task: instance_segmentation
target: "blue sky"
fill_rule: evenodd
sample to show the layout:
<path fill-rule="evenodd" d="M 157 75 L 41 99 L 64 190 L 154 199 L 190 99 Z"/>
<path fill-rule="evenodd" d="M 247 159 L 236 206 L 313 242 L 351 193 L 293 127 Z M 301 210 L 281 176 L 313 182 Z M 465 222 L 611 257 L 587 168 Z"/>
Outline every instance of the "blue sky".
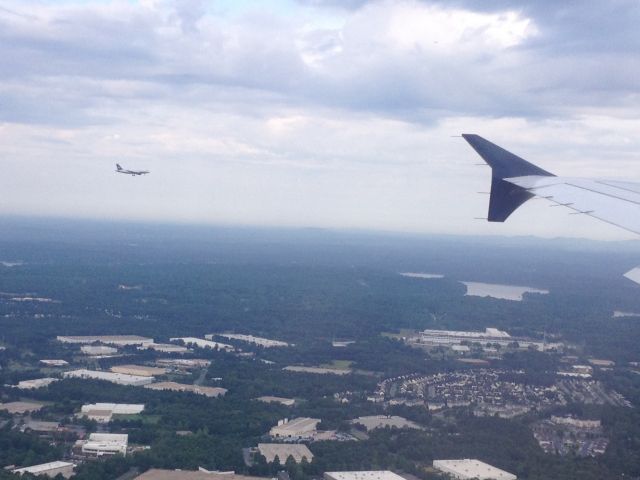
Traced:
<path fill-rule="evenodd" d="M 366 0 L 211 1 L 189 0 L 87 1 L 32 1 L 0 0 L 0 159 L 2 163 L 0 214 L 29 214 L 117 219 L 378 229 L 421 232 L 628 238 L 612 228 L 532 201 L 502 226 L 472 220 L 485 215 L 487 199 L 475 192 L 488 190 L 489 174 L 462 139 L 451 137 L 464 132 L 478 133 L 557 174 L 640 179 L 638 106 L 640 4 L 632 0 L 577 2 Z M 148 177 L 131 179 L 113 174 L 115 161 L 127 167 L 153 170 Z"/>

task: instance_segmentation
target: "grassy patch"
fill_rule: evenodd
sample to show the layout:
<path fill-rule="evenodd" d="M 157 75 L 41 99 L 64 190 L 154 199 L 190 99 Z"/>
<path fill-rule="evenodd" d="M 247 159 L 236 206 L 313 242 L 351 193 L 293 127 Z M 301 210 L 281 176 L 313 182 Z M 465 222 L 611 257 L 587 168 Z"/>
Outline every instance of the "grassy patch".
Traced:
<path fill-rule="evenodd" d="M 158 423 L 162 417 L 159 415 L 153 415 L 137 414 L 131 415 L 121 414 L 113 415 L 113 419 L 124 421 L 140 421 L 145 424 L 154 425 Z"/>
<path fill-rule="evenodd" d="M 353 363 L 353 361 L 347 360 L 333 360 L 329 363 L 318 365 L 322 368 L 329 368 L 333 369 L 346 370 L 350 368 Z"/>

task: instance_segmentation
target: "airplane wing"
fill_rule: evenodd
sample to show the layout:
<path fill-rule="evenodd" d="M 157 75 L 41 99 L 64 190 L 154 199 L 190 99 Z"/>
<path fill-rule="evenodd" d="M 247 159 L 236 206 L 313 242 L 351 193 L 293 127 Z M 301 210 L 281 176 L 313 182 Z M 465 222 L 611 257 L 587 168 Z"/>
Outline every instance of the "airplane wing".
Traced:
<path fill-rule="evenodd" d="M 545 198 L 555 205 L 571 209 L 573 214 L 586 215 L 640 235 L 640 183 L 556 176 L 534 165 L 475 134 L 463 134 L 462 136 L 492 169 L 492 179 L 488 220 L 492 222 L 503 222 L 520 206 L 533 197 Z M 625 275 L 635 282 L 640 283 L 640 266 Z"/>

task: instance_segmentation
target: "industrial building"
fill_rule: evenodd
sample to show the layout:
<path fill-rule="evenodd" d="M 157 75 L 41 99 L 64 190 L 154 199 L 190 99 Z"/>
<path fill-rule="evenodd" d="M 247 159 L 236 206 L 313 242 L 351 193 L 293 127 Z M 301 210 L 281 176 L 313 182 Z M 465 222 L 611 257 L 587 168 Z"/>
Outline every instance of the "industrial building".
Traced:
<path fill-rule="evenodd" d="M 257 448 L 258 453 L 265 457 L 267 463 L 272 463 L 277 456 L 280 464 L 284 465 L 289 457 L 292 457 L 295 462 L 300 463 L 304 457 L 310 463 L 313 459 L 313 455 L 306 445 L 290 443 L 286 444 L 260 443 Z"/>
<path fill-rule="evenodd" d="M 76 465 L 70 462 L 58 461 L 51 462 L 22 468 L 13 469 L 11 473 L 18 474 L 22 474 L 27 473 L 38 476 L 44 475 L 53 478 L 60 474 L 65 478 L 70 478 L 73 474 L 73 470 Z"/>
<path fill-rule="evenodd" d="M 69 365 L 70 364 L 66 361 L 61 359 L 41 359 L 40 362 L 44 365 L 54 367 L 61 367 Z"/>
<path fill-rule="evenodd" d="M 125 374 L 130 375 L 134 375 L 148 377 L 152 377 L 156 375 L 163 375 L 167 372 L 166 368 L 145 366 L 141 365 L 118 365 L 110 367 L 111 372 Z"/>
<path fill-rule="evenodd" d="M 289 398 L 280 397 L 272 396 L 262 396 L 255 399 L 257 400 L 266 403 L 278 403 L 287 406 L 291 406 L 295 405 L 295 399 Z"/>
<path fill-rule="evenodd" d="M 123 346 L 136 345 L 143 345 L 153 343 L 153 339 L 136 335 L 100 335 L 96 336 L 57 336 L 56 339 L 62 343 L 81 344 L 92 344 L 96 342 L 111 345 Z"/>
<path fill-rule="evenodd" d="M 262 477 L 255 477 L 242 475 L 238 475 L 233 472 L 225 472 L 209 471 L 200 467 L 197 471 L 177 470 L 151 469 L 135 478 L 134 480 L 269 480 Z"/>
<path fill-rule="evenodd" d="M 156 365 L 163 367 L 169 367 L 182 370 L 186 370 L 200 368 L 207 368 L 211 363 L 211 361 L 206 359 L 179 359 L 168 358 L 164 359 L 159 359 L 155 361 Z"/>
<path fill-rule="evenodd" d="M 155 379 L 154 377 L 142 376 L 100 371 L 95 371 L 83 369 L 65 372 L 61 375 L 66 378 L 75 378 L 90 379 L 103 380 L 122 385 L 137 386 L 146 385 L 152 383 Z"/>
<path fill-rule="evenodd" d="M 114 355 L 119 351 L 116 348 L 102 345 L 83 345 L 81 348 L 81 352 L 87 355 L 92 356 L 101 356 Z"/>
<path fill-rule="evenodd" d="M 485 480 L 516 480 L 517 476 L 475 459 L 462 459 L 460 460 L 433 460 L 433 467 L 438 470 L 451 476 L 452 478 L 464 480 L 470 479 Z"/>
<path fill-rule="evenodd" d="M 21 381 L 17 384 L 17 388 L 22 389 L 36 389 L 48 386 L 52 383 L 60 379 L 47 377 L 48 378 L 43 378 L 28 380 Z"/>
<path fill-rule="evenodd" d="M 288 371 L 300 373 L 325 374 L 343 375 L 347 375 L 351 373 L 351 369 L 343 369 L 331 368 L 319 367 L 297 366 L 288 366 L 283 368 L 283 370 Z"/>
<path fill-rule="evenodd" d="M 44 406 L 44 404 L 36 402 L 26 401 L 13 401 L 15 402 L 0 403 L 0 410 L 4 410 L 11 414 L 24 414 L 30 412 L 35 412 L 41 410 Z"/>
<path fill-rule="evenodd" d="M 182 342 L 186 345 L 193 345 L 199 348 L 206 348 L 229 351 L 234 351 L 234 347 L 230 345 L 222 343 L 209 340 L 202 339 L 194 337 L 178 337 L 174 338 L 170 338 L 170 341 L 175 342 L 177 341 Z"/>
<path fill-rule="evenodd" d="M 422 429 L 421 426 L 400 416 L 380 415 L 376 415 L 372 416 L 364 416 L 354 419 L 349 423 L 362 425 L 369 431 L 379 428 L 384 428 L 386 427 L 403 429 L 402 428 Z"/>
<path fill-rule="evenodd" d="M 57 422 L 28 419 L 20 428 L 20 432 L 27 432 L 29 431 L 48 436 L 51 436 L 61 430 L 61 425 Z"/>
<path fill-rule="evenodd" d="M 540 351 L 557 350 L 565 346 L 561 343 L 550 343 L 523 338 L 510 336 L 507 332 L 499 330 L 495 328 L 486 328 L 484 332 L 468 331 L 432 330 L 428 329 L 421 332 L 417 338 L 414 337 L 408 340 L 419 345 L 432 346 L 443 346 L 450 347 L 464 343 L 476 343 L 484 347 L 496 345 L 503 347 L 507 347 L 514 344 L 523 349 L 534 348 Z"/>
<path fill-rule="evenodd" d="M 390 471 L 345 471 L 343 472 L 324 472 L 324 480 L 405 480 L 405 478 Z"/>
<path fill-rule="evenodd" d="M 355 340 L 349 340 L 343 341 L 336 340 L 332 341 L 332 346 L 336 348 L 345 348 L 352 344 L 356 344 Z"/>
<path fill-rule="evenodd" d="M 166 344 L 152 343 L 150 344 L 146 344 L 137 348 L 142 349 L 150 349 L 161 352 L 166 353 L 188 353 L 192 351 L 184 346 L 172 344 Z"/>
<path fill-rule="evenodd" d="M 216 336 L 222 337 L 228 339 L 241 341 L 257 345 L 266 348 L 283 347 L 287 347 L 290 345 L 286 342 L 269 339 L 261 337 L 257 337 L 252 335 L 238 334 L 230 334 L 226 333 L 224 334 L 211 334 L 205 335 L 205 339 L 212 340 Z"/>
<path fill-rule="evenodd" d="M 291 439 L 300 440 L 313 438 L 317 432 L 317 426 L 320 422 L 320 419 L 305 417 L 301 417 L 290 420 L 284 419 L 279 421 L 278 424 L 269 430 L 269 434 L 272 438 L 285 439 Z"/>
<path fill-rule="evenodd" d="M 119 454 L 126 455 L 128 443 L 128 434 L 95 433 L 91 433 L 88 440 L 80 440 L 76 442 L 76 446 L 81 447 L 81 451 L 83 455 L 99 457 Z"/>
<path fill-rule="evenodd" d="M 145 385 L 145 387 L 153 390 L 163 390 L 184 392 L 188 392 L 207 396 L 208 397 L 215 397 L 224 396 L 228 390 L 220 387 L 210 387 L 197 385 L 183 384 L 172 382 L 159 382 L 156 383 Z"/>
<path fill-rule="evenodd" d="M 128 404 L 106 403 L 97 403 L 95 404 L 82 405 L 79 416 L 86 417 L 91 420 L 95 420 L 99 423 L 107 423 L 112 420 L 113 415 L 133 415 L 141 413 L 144 410 L 145 404 Z"/>

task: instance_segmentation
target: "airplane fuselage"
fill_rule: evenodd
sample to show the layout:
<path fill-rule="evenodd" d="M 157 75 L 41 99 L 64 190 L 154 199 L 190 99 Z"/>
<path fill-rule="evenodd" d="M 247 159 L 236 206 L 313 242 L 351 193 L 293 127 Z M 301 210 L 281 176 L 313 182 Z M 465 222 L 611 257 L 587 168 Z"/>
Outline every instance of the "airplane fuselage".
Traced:
<path fill-rule="evenodd" d="M 149 171 L 145 171 L 139 170 L 140 171 L 124 169 L 118 164 L 116 164 L 116 168 L 115 172 L 118 173 L 134 176 L 143 175 L 150 173 Z"/>

